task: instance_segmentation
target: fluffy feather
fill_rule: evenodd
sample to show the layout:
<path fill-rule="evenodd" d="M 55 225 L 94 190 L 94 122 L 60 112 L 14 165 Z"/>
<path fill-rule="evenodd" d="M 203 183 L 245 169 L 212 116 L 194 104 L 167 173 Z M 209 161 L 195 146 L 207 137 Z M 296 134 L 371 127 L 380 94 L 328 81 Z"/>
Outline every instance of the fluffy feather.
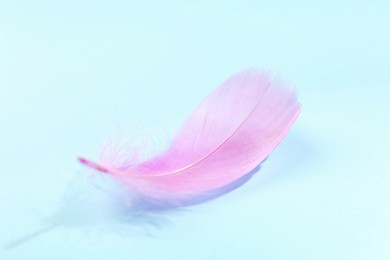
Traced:
<path fill-rule="evenodd" d="M 300 113 L 300 105 L 297 100 L 295 93 L 289 86 L 280 80 L 274 78 L 267 73 L 254 70 L 245 70 L 231 77 L 208 96 L 187 120 L 173 139 L 168 149 L 164 152 L 148 160 L 138 163 L 115 166 L 106 162 L 97 164 L 83 158 L 79 158 L 80 162 L 92 168 L 109 174 L 127 186 L 134 192 L 148 198 L 162 200 L 179 198 L 188 195 L 198 195 L 230 185 L 250 172 L 260 164 L 283 139 Z"/>

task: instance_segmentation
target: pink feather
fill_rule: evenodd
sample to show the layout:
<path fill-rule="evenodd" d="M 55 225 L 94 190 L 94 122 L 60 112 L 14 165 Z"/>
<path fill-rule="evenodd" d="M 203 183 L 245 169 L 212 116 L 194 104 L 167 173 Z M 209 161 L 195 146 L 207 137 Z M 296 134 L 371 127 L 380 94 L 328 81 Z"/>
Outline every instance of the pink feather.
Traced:
<path fill-rule="evenodd" d="M 236 74 L 226 81 L 206 98 L 187 120 L 175 137 L 166 151 L 148 160 L 138 163 L 113 166 L 111 162 L 104 162 L 97 164 L 80 157 L 80 162 L 90 167 L 108 174 L 128 186 L 133 192 L 147 198 L 162 200 L 178 199 L 184 196 L 201 194 L 230 185 L 256 168 L 283 139 L 297 118 L 300 112 L 300 105 L 293 90 L 280 80 L 273 78 L 267 73 L 254 70 L 247 70 Z M 130 151 L 128 158 L 132 156 Z"/>

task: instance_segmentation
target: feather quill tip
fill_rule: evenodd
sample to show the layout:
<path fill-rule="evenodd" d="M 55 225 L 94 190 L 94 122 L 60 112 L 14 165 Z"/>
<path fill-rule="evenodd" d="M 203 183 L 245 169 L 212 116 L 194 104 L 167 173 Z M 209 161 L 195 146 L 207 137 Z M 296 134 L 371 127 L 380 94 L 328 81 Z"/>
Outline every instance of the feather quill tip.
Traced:
<path fill-rule="evenodd" d="M 91 161 L 86 159 L 82 157 L 78 157 L 79 162 L 85 165 L 86 166 L 99 171 L 106 173 L 108 173 L 108 169 Z"/>

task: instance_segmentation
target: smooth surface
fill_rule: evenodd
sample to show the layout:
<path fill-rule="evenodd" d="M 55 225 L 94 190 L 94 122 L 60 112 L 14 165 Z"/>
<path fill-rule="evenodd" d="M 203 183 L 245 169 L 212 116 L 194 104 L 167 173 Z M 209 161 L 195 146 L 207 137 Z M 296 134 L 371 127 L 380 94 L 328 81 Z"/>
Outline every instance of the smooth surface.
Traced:
<path fill-rule="evenodd" d="M 7 245 L 40 229 L 50 229 L 47 233 L 11 249 L 0 248 L 0 259 L 118 259 L 354 259 L 389 259 L 390 221 L 389 132 L 389 97 L 390 37 L 388 32 L 390 5 L 388 1 L 373 1 L 366 3 L 351 1 L 320 1 L 309 3 L 302 1 L 242 1 L 238 2 L 182 1 L 43 1 L 1 1 L 0 10 L 0 246 Z M 145 217 L 134 216 L 114 221 L 119 206 L 105 196 L 104 190 L 94 188 L 85 177 L 91 173 L 77 163 L 77 156 L 81 155 L 93 159 L 100 144 L 119 129 L 123 132 L 159 133 L 160 138 L 153 139 L 158 146 L 167 142 L 174 131 L 205 96 L 231 74 L 249 65 L 279 71 L 298 88 L 303 110 L 293 129 L 251 180 L 239 189 L 212 202 L 183 210 Z M 52 215 L 56 207 L 62 205 L 61 199 L 68 190 L 76 191 L 67 210 L 59 215 L 69 222 L 61 227 L 50 228 L 45 217 Z M 141 143 L 145 136 L 135 136 Z"/>

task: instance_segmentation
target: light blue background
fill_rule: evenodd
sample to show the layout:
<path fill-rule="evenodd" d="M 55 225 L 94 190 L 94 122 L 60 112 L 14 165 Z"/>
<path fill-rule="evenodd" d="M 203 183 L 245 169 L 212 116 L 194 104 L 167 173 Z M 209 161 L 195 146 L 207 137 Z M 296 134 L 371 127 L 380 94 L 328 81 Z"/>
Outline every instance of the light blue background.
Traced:
<path fill-rule="evenodd" d="M 158 132 L 177 129 L 185 118 L 208 93 L 234 72 L 249 66 L 255 66 L 280 72 L 298 87 L 303 112 L 289 135 L 264 164 L 260 172 L 246 185 L 220 199 L 163 217 L 156 227 L 130 222 L 123 233 L 101 222 L 60 227 L 13 249 L 0 248 L 0 259 L 299 259 L 370 259 L 381 260 L 390 259 L 390 218 L 389 135 L 390 5 L 389 1 L 207 1 L 3 1 L 0 5 L 0 243 L 4 245 L 45 226 L 44 217 L 50 215 L 76 176 L 88 174 L 75 160 L 79 154 L 95 159 L 98 146 L 118 128 L 125 132 L 130 128 Z M 93 188 L 88 187 L 84 193 L 94 193 Z M 101 203 L 97 197 L 92 203 Z"/>

